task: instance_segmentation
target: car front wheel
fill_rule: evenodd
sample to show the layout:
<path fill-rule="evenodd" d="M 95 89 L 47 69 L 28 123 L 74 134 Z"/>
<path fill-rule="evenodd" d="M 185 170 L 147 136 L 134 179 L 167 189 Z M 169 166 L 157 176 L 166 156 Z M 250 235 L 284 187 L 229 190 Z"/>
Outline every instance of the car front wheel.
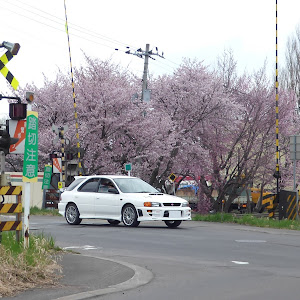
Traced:
<path fill-rule="evenodd" d="M 177 221 L 165 221 L 165 224 L 170 228 L 174 228 L 178 227 L 181 223 L 181 221 L 179 220 L 175 220 Z"/>
<path fill-rule="evenodd" d="M 137 227 L 138 226 L 140 222 L 138 221 L 137 220 L 137 213 L 135 207 L 132 205 L 127 205 L 123 208 L 122 215 L 122 220 L 125 226 L 133 227 Z"/>
<path fill-rule="evenodd" d="M 75 204 L 69 204 L 66 209 L 65 217 L 68 224 L 72 225 L 76 225 L 80 224 L 82 220 L 79 217 L 79 212 Z"/>

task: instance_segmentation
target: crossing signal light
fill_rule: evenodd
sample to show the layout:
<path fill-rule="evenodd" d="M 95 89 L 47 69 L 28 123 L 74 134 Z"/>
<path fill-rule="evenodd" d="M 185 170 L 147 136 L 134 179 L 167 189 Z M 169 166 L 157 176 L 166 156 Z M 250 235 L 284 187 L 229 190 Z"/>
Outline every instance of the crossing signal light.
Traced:
<path fill-rule="evenodd" d="M 21 103 L 10 103 L 9 106 L 9 117 L 13 120 L 19 120 L 26 119 L 27 113 L 27 104 Z"/>
<path fill-rule="evenodd" d="M 65 155 L 66 160 L 73 160 L 73 153 L 68 153 L 70 152 L 66 153 L 66 157 Z"/>
<path fill-rule="evenodd" d="M 0 43 L 0 47 L 3 47 L 10 51 L 13 55 L 17 55 L 18 52 L 20 48 L 20 45 L 18 43 L 14 43 L 6 42 L 4 41 L 1 45 Z"/>
<path fill-rule="evenodd" d="M 3 151 L 5 154 L 6 156 L 9 152 L 9 150 L 10 146 L 18 142 L 19 139 L 17 138 L 11 138 L 10 135 L 7 130 L 0 130 L 0 151 Z"/>
<path fill-rule="evenodd" d="M 32 103 L 34 99 L 34 93 L 32 92 L 26 92 L 26 99 L 28 103 Z"/>

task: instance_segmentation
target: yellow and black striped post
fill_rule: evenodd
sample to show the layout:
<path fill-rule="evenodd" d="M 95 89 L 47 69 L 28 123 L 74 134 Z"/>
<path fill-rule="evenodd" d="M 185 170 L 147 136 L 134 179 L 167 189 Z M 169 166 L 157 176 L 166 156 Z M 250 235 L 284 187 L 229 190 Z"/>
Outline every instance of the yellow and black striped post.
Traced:
<path fill-rule="evenodd" d="M 22 186 L 0 186 L 0 195 L 14 195 L 18 196 L 18 195 L 22 194 Z"/>
<path fill-rule="evenodd" d="M 5 54 L 0 57 L 0 71 L 1 73 L 11 85 L 15 90 L 17 90 L 19 83 L 15 77 L 13 75 L 8 69 L 6 66 L 7 63 L 13 58 L 13 54 L 9 51 L 8 50 Z"/>
<path fill-rule="evenodd" d="M 65 16 L 66 24 L 65 22 L 65 27 L 67 35 L 68 41 L 69 55 L 70 63 L 71 79 L 72 83 L 73 99 L 74 109 L 75 123 L 76 133 L 77 145 L 78 161 L 78 165 L 79 173 L 78 173 L 81 177 L 82 173 L 81 157 L 80 150 L 80 142 L 78 128 L 79 130 L 78 122 L 77 107 L 76 100 L 74 83 L 74 79 L 72 65 L 71 53 L 70 42 L 69 34 L 68 29 L 67 14 L 66 5 L 66 1 L 64 0 Z"/>
<path fill-rule="evenodd" d="M 21 231 L 22 229 L 22 222 L 20 221 L 7 221 L 3 222 L 0 222 L 0 232 L 5 231 Z"/>
<path fill-rule="evenodd" d="M 16 213 L 21 213 L 22 211 L 22 204 L 20 203 L 10 203 L 6 204 L 0 204 L 0 214 L 9 213 L 9 214 Z"/>
<path fill-rule="evenodd" d="M 279 103 L 278 86 L 279 86 L 278 79 L 278 33 L 277 14 L 277 0 L 276 1 L 276 61 L 275 66 L 276 70 L 275 81 L 275 90 L 276 94 L 275 98 L 276 106 L 276 118 L 275 127 L 276 135 L 276 169 L 274 175 L 277 181 L 277 197 L 279 197 L 279 180 L 281 176 L 280 174 L 279 165 L 279 106 L 278 101 Z"/>
<path fill-rule="evenodd" d="M 16 239 L 18 243 L 20 240 L 20 234 L 22 230 L 21 213 L 22 215 L 22 201 L 21 197 L 22 193 L 22 186 L 0 186 L 0 195 L 4 196 L 7 195 L 15 195 L 17 198 L 17 202 L 15 203 L 0 204 L 0 214 L 16 214 L 16 220 L 14 221 L 6 221 L 0 222 L 0 243 L 1 241 L 1 232 L 4 231 L 16 231 Z"/>

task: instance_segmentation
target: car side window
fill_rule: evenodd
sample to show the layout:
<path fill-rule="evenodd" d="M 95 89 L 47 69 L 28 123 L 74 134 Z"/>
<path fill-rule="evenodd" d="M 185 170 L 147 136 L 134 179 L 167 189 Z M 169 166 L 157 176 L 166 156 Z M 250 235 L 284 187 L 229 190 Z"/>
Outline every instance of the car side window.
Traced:
<path fill-rule="evenodd" d="M 83 192 L 97 192 L 99 183 L 99 178 L 93 178 L 89 180 L 82 185 L 78 190 L 78 191 Z"/>
<path fill-rule="evenodd" d="M 115 188 L 115 186 L 112 181 L 108 179 L 104 179 L 102 178 L 100 182 L 99 188 L 98 191 L 100 193 L 108 193 L 108 189 L 111 188 Z"/>

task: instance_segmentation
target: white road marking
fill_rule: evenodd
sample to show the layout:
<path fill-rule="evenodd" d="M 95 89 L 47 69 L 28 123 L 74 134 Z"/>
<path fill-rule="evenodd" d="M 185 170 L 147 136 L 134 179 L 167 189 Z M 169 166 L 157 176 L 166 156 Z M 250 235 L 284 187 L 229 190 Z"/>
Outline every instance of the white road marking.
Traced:
<path fill-rule="evenodd" d="M 264 243 L 267 241 L 263 240 L 235 240 L 236 242 L 243 243 Z"/>
<path fill-rule="evenodd" d="M 90 245 L 85 245 L 83 246 L 71 246 L 62 248 L 65 250 L 70 249 L 77 249 L 88 250 L 92 250 L 101 249 Z"/>
<path fill-rule="evenodd" d="M 249 263 L 250 262 L 236 261 L 232 261 L 233 263 L 241 265 L 248 265 Z"/>

